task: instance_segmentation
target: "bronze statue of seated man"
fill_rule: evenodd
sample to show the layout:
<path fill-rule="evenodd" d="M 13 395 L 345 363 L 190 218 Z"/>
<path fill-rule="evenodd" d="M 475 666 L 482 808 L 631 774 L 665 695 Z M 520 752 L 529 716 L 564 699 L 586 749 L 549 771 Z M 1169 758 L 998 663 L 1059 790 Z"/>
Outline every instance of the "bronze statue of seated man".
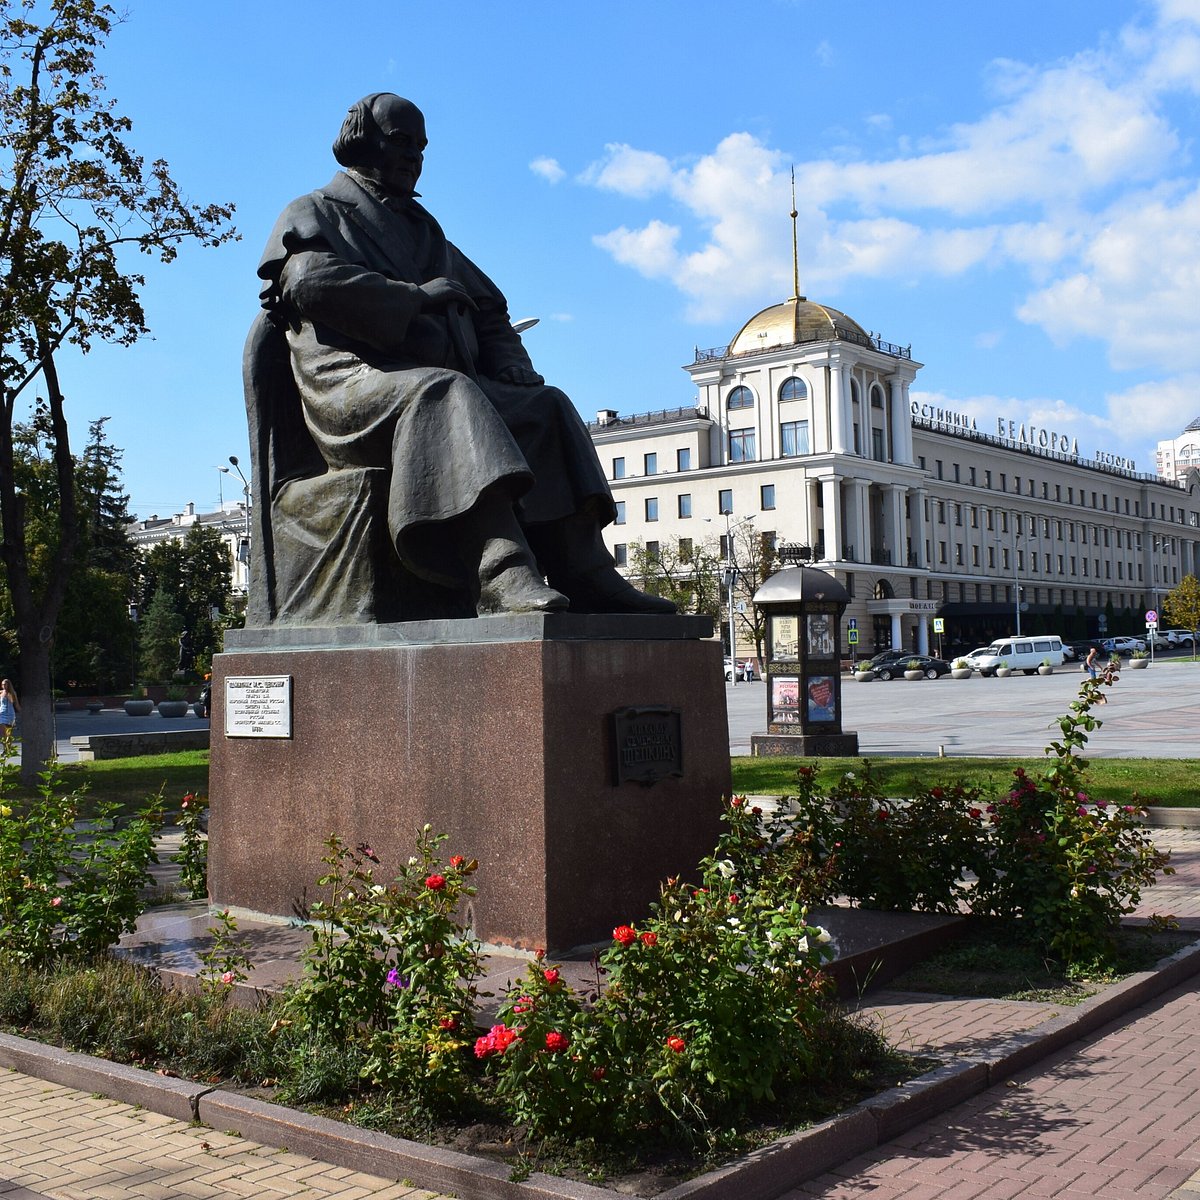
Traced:
<path fill-rule="evenodd" d="M 599 531 L 615 517 L 615 505 L 587 430 L 567 396 L 536 374 L 497 287 L 447 239 L 439 225 L 415 198 L 426 145 L 424 116 L 411 102 L 387 93 L 368 96 L 352 107 L 333 146 L 340 170 L 328 185 L 289 204 L 276 224 L 259 267 L 264 312 L 252 332 L 245 363 L 261 552 L 256 556 L 273 598 L 257 608 L 260 621 L 306 619 L 332 609 L 381 620 L 382 609 L 346 598 L 321 601 L 347 591 L 355 555 L 391 556 L 402 575 L 435 594 L 459 595 L 476 615 L 511 612 L 672 613 L 671 602 L 639 592 L 618 572 Z M 313 564 L 294 569 L 272 561 L 298 548 Z M 386 530 L 386 538 L 362 530 L 361 509 L 373 507 L 372 523 Z M 329 551 L 341 537 L 354 552 Z M 462 615 L 449 601 L 442 615 Z"/>

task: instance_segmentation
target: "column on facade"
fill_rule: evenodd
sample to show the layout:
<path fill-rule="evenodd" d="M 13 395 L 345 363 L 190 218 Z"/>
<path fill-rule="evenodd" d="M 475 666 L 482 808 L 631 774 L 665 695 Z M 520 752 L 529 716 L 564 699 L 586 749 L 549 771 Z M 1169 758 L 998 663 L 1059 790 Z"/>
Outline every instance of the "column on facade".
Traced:
<path fill-rule="evenodd" d="M 904 533 L 904 497 L 906 490 L 903 485 L 890 484 L 885 486 L 884 497 L 884 512 L 886 536 L 892 565 L 906 565 Z"/>
<path fill-rule="evenodd" d="M 890 400 L 893 434 L 892 461 L 909 465 L 913 464 L 913 447 L 910 400 L 908 390 L 908 381 L 903 379 L 898 375 L 894 375 L 889 378 L 890 392 Z"/>
<path fill-rule="evenodd" d="M 820 508 L 818 504 L 820 481 L 812 478 L 806 478 L 804 484 L 805 522 L 805 539 L 812 549 L 815 559 L 817 546 L 821 539 L 822 532 L 820 514 Z"/>
<path fill-rule="evenodd" d="M 894 612 L 890 614 L 891 628 L 891 647 L 895 649 L 903 649 L 903 635 L 901 614 Z"/>
<path fill-rule="evenodd" d="M 930 638 L 929 622 L 928 617 L 923 613 L 919 613 L 917 617 L 916 631 L 917 637 L 916 652 L 923 655 L 929 654 Z"/>
<path fill-rule="evenodd" d="M 835 356 L 830 363 L 830 410 L 831 450 L 835 453 L 848 453 L 848 438 L 851 424 L 848 415 L 848 394 L 849 390 L 840 361 Z"/>
<path fill-rule="evenodd" d="M 925 507 L 927 496 L 926 490 L 922 488 L 910 489 L 909 494 L 911 498 L 911 537 L 914 561 L 918 567 L 927 568 L 928 564 L 925 553 Z"/>
<path fill-rule="evenodd" d="M 857 561 L 865 563 L 870 562 L 871 541 L 870 480 L 855 478 L 850 481 L 846 519 L 846 538 L 854 545 L 854 557 Z"/>
<path fill-rule="evenodd" d="M 826 559 L 833 562 L 842 558 L 843 526 L 841 506 L 841 480 L 835 477 L 820 480 L 823 489 L 824 511 L 824 535 Z"/>

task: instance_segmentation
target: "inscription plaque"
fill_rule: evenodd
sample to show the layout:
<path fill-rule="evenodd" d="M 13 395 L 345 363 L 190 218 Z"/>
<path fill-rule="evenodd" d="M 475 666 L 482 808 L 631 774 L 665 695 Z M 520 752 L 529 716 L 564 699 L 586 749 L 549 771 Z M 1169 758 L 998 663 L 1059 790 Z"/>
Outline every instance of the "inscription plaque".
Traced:
<path fill-rule="evenodd" d="M 224 728 L 226 737 L 292 738 L 292 677 L 288 675 L 270 676 L 230 676 L 225 681 Z"/>
<path fill-rule="evenodd" d="M 680 709 L 663 706 L 643 706 L 618 709 L 612 715 L 614 754 L 614 780 L 617 785 L 628 782 L 650 785 L 664 778 L 683 776 L 682 753 L 681 714 Z"/>

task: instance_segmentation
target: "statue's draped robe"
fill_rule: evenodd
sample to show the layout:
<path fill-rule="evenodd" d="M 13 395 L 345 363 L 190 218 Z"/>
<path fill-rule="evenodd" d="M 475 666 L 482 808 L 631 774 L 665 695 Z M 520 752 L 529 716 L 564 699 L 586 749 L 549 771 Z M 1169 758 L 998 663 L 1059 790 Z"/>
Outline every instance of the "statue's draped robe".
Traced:
<path fill-rule="evenodd" d="M 265 283 L 261 298 L 269 319 L 283 333 L 306 428 L 327 468 L 387 468 L 386 520 L 392 551 L 410 572 L 439 584 L 463 587 L 470 569 L 459 558 L 443 523 L 467 513 L 479 502 L 512 504 L 521 523 L 530 528 L 585 512 L 603 526 L 615 517 L 613 501 L 586 427 L 565 394 L 553 387 L 506 384 L 494 378 L 505 366 L 533 369 L 519 337 L 512 329 L 505 299 L 492 282 L 446 239 L 435 219 L 414 200 L 389 200 L 360 178 L 339 172 L 328 186 L 291 203 L 276 224 L 258 271 Z M 478 308 L 437 314 L 421 312 L 420 285 L 440 276 L 463 284 Z"/>

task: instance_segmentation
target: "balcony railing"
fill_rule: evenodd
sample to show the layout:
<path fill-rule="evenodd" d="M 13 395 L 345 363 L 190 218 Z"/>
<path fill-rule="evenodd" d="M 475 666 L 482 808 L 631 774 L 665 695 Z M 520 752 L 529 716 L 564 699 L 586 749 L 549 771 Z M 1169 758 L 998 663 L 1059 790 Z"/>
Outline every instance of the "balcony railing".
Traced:
<path fill-rule="evenodd" d="M 845 341 L 876 350 L 892 357 L 912 360 L 911 344 L 903 347 L 886 341 L 877 336 L 861 334 L 845 328 L 832 336 L 825 331 L 814 331 L 796 341 L 777 344 L 769 347 L 755 347 L 750 350 L 730 353 L 730 345 L 706 349 L 694 348 L 694 364 L 721 361 L 731 358 L 743 358 L 786 348 L 790 346 L 836 341 Z"/>
<path fill-rule="evenodd" d="M 708 419 L 707 410 L 692 406 L 684 406 L 679 408 L 659 410 L 645 413 L 621 417 L 616 417 L 603 421 L 596 420 L 589 422 L 587 426 L 590 431 L 601 431 L 610 429 L 636 427 L 682 420 Z"/>

